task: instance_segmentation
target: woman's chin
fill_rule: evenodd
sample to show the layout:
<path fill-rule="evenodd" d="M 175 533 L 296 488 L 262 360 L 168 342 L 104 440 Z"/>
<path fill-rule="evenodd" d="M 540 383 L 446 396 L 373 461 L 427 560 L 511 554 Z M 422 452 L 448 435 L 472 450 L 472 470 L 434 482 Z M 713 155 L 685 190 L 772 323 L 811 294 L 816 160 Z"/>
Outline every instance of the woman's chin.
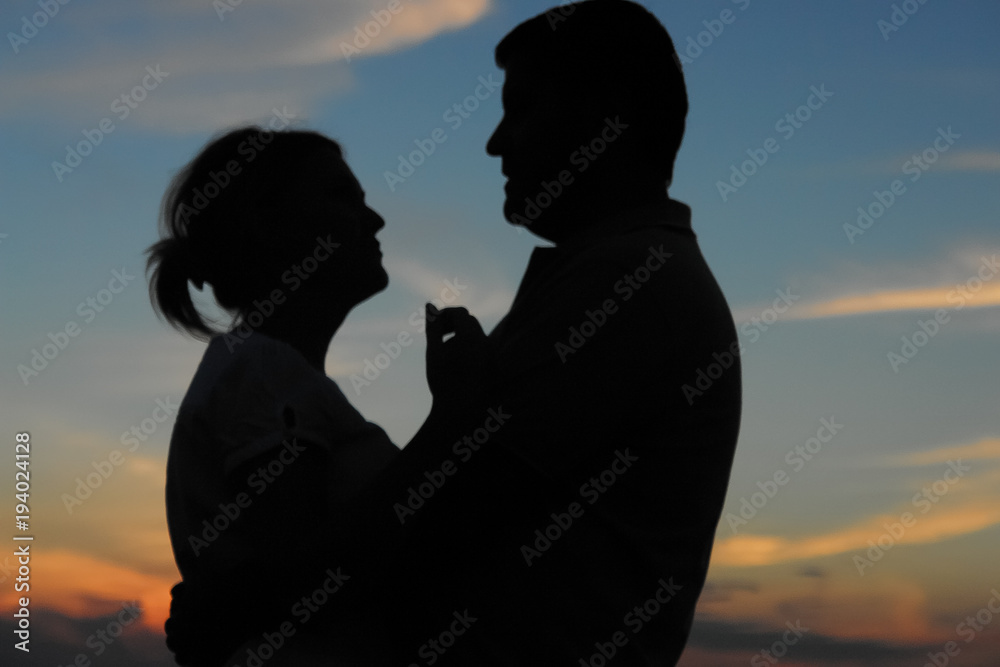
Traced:
<path fill-rule="evenodd" d="M 384 291 L 389 286 L 389 276 L 383 267 L 379 266 L 379 270 L 371 275 L 368 280 L 364 282 L 362 301 L 366 300 Z"/>

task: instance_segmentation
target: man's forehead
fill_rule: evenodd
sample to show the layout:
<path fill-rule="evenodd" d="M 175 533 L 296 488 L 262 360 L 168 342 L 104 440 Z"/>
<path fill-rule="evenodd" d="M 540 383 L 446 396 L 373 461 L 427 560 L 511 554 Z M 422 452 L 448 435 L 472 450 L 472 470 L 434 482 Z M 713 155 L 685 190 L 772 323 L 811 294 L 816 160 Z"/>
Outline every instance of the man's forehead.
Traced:
<path fill-rule="evenodd" d="M 509 64 L 505 68 L 502 98 L 505 105 L 513 101 L 528 100 L 536 102 L 541 98 L 554 99 L 558 96 L 556 87 L 550 75 L 529 63 L 521 61 Z"/>

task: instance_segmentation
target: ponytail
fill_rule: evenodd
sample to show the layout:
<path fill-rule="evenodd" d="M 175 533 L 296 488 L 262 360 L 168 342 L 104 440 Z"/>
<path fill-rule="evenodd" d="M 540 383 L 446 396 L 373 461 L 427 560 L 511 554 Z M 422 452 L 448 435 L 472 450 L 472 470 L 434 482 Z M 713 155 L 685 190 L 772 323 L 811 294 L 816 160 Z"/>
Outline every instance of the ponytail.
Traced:
<path fill-rule="evenodd" d="M 193 275 L 194 264 L 188 242 L 184 238 L 170 237 L 155 243 L 148 251 L 147 271 L 152 271 L 148 282 L 151 301 L 154 308 L 165 320 L 177 329 L 201 340 L 207 340 L 216 333 L 207 323 L 195 306 L 188 288 L 188 281 L 193 282 L 201 289 L 204 280 Z"/>

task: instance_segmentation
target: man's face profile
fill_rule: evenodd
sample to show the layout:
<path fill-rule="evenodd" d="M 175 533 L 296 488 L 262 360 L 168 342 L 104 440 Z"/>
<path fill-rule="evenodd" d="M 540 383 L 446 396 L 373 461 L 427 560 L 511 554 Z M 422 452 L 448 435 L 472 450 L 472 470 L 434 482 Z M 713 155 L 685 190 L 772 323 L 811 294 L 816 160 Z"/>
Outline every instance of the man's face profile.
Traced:
<path fill-rule="evenodd" d="M 530 63 L 516 62 L 507 66 L 502 95 L 505 114 L 486 145 L 487 154 L 501 158 L 501 170 L 508 179 L 505 188 L 504 217 L 514 224 L 526 224 L 530 230 L 547 238 L 543 219 L 552 209 L 563 209 L 572 189 L 565 179 L 559 184 L 560 172 L 569 172 L 572 177 L 577 172 L 568 159 L 578 143 L 580 109 L 572 106 L 544 76 L 537 74 Z"/>

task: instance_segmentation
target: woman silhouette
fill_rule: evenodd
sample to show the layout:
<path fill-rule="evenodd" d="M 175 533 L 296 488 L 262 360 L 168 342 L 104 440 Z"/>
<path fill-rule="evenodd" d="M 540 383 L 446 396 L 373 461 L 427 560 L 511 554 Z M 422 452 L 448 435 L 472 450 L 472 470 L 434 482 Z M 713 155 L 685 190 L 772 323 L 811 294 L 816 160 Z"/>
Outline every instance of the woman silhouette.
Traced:
<path fill-rule="evenodd" d="M 364 191 L 346 164 L 338 143 L 313 131 L 272 132 L 248 126 L 215 139 L 172 181 L 161 208 L 162 239 L 149 249 L 150 293 L 154 307 L 174 328 L 210 342 L 178 412 L 167 461 L 166 504 L 171 544 L 184 584 L 174 594 L 207 602 L 186 607 L 184 645 L 172 644 L 178 664 L 220 664 L 227 659 L 247 660 L 239 644 L 282 626 L 302 592 L 318 585 L 338 554 L 338 527 L 346 506 L 400 454 L 381 428 L 363 419 L 324 371 L 324 361 L 331 339 L 352 308 L 387 287 L 377 235 L 385 221 L 365 203 Z M 442 396 L 460 394 L 486 338 L 477 322 L 463 309 L 436 310 L 428 306 L 428 379 L 436 399 L 432 417 L 441 411 Z M 310 656 L 328 665 L 338 644 L 345 664 L 361 659 L 346 646 L 363 634 L 359 619 L 342 619 L 322 633 L 321 650 L 307 648 L 305 633 L 282 638 L 281 656 L 268 664 L 307 664 Z M 212 286 L 217 303 L 234 317 L 228 332 L 215 330 L 193 302 L 187 283 Z M 379 663 L 377 645 L 361 649 L 368 664 Z"/>

